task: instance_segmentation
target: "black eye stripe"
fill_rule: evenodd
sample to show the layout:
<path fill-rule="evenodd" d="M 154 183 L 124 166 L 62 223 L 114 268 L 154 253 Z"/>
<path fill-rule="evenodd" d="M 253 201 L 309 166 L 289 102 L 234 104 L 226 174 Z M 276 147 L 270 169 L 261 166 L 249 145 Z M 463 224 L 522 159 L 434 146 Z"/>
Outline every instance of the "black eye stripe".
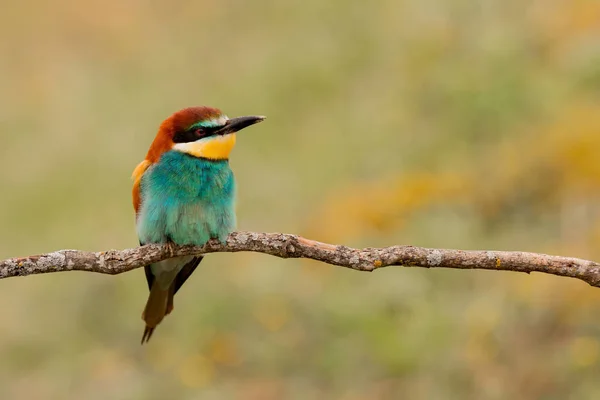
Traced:
<path fill-rule="evenodd" d="M 196 129 L 189 131 L 182 131 L 176 132 L 173 138 L 173 142 L 176 143 L 184 143 L 196 141 L 199 137 L 196 133 Z"/>
<path fill-rule="evenodd" d="M 210 136 L 214 134 L 221 127 L 204 127 L 202 128 L 194 128 L 190 130 L 180 131 L 176 132 L 173 138 L 173 143 L 186 143 L 195 141 L 201 138 Z"/>

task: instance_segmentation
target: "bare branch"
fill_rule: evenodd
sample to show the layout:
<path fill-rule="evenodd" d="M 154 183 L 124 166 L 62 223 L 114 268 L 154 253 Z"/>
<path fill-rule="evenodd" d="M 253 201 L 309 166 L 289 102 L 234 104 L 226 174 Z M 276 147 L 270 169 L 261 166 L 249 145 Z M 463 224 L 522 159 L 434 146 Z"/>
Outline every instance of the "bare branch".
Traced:
<path fill-rule="evenodd" d="M 174 256 L 185 255 L 195 255 L 219 252 L 234 252 L 249 251 L 263 253 L 282 258 L 305 258 L 360 271 L 371 271 L 388 266 L 467 269 L 478 269 L 512 271 L 531 273 L 538 272 L 580 279 L 595 287 L 600 287 L 600 263 L 574 258 L 523 252 L 495 251 L 472 251 L 441 249 L 433 249 L 409 246 L 395 246 L 384 248 L 373 248 L 355 249 L 340 245 L 332 245 L 311 240 L 295 235 L 279 233 L 234 232 L 230 235 L 224 245 L 214 240 L 203 246 L 176 246 L 170 250 L 168 246 L 158 245 L 151 245 L 119 251 L 113 250 L 102 252 L 86 252 L 74 250 L 63 250 L 41 255 L 17 258 L 0 261 L 0 278 L 73 270 L 86 271 L 108 274 L 118 274 Z"/>

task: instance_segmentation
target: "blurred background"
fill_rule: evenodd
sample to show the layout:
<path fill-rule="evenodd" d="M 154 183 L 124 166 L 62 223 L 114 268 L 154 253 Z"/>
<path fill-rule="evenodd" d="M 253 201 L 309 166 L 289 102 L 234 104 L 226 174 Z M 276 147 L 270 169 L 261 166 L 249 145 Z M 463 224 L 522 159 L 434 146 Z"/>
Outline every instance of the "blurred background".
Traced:
<path fill-rule="evenodd" d="M 240 134 L 231 162 L 239 183 L 239 229 L 296 233 L 318 240 L 355 246 L 413 245 L 446 248 L 524 250 L 600 260 L 600 2 L 593 0 L 385 0 L 370 3 L 347 1 L 155 1 L 3 1 L 0 27 L 0 259 L 69 248 L 99 251 L 137 246 L 130 195 L 132 170 L 144 157 L 161 121 L 182 107 L 205 104 L 222 108 L 228 115 L 265 114 L 267 122 Z M 176 311 L 162 324 L 148 346 L 139 346 L 147 287 L 141 269 L 114 277 L 76 272 L 0 280 L 0 399 L 396 399 L 600 399 L 600 290 L 572 279 L 501 272 L 389 268 L 368 274 L 301 260 L 283 260 L 251 253 L 210 255 L 176 298 Z"/>

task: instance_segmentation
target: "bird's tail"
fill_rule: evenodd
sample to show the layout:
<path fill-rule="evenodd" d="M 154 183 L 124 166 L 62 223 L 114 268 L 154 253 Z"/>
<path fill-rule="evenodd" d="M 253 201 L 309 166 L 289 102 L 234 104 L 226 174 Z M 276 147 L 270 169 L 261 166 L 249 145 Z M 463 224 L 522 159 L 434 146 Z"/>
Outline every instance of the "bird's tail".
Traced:
<path fill-rule="evenodd" d="M 141 342 L 143 344 L 149 341 L 157 325 L 161 322 L 165 315 L 170 312 L 169 307 L 170 304 L 172 309 L 172 299 L 173 295 L 172 286 L 168 289 L 165 290 L 161 288 L 157 281 L 155 281 L 152 286 L 142 317 L 146 324 Z"/>

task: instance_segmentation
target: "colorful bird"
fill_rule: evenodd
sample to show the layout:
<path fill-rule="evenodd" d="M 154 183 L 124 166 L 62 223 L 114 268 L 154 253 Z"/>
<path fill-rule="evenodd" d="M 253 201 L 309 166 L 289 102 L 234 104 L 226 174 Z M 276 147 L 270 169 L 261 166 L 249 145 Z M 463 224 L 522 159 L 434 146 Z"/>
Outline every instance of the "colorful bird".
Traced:
<path fill-rule="evenodd" d="M 203 245 L 209 240 L 214 238 L 223 242 L 236 226 L 235 201 L 236 184 L 228 161 L 230 153 L 236 141 L 236 132 L 264 120 L 264 116 L 249 116 L 228 119 L 219 109 L 208 107 L 191 107 L 176 112 L 163 122 L 144 160 L 134 169 L 133 202 L 136 215 L 136 226 L 140 244 L 159 243 L 183 245 Z M 203 257 L 199 256 L 184 256 L 171 258 L 145 267 L 145 273 L 150 292 L 142 317 L 146 325 L 142 339 L 142 344 L 150 339 L 156 327 L 173 309 L 173 296 L 194 271 Z"/>

